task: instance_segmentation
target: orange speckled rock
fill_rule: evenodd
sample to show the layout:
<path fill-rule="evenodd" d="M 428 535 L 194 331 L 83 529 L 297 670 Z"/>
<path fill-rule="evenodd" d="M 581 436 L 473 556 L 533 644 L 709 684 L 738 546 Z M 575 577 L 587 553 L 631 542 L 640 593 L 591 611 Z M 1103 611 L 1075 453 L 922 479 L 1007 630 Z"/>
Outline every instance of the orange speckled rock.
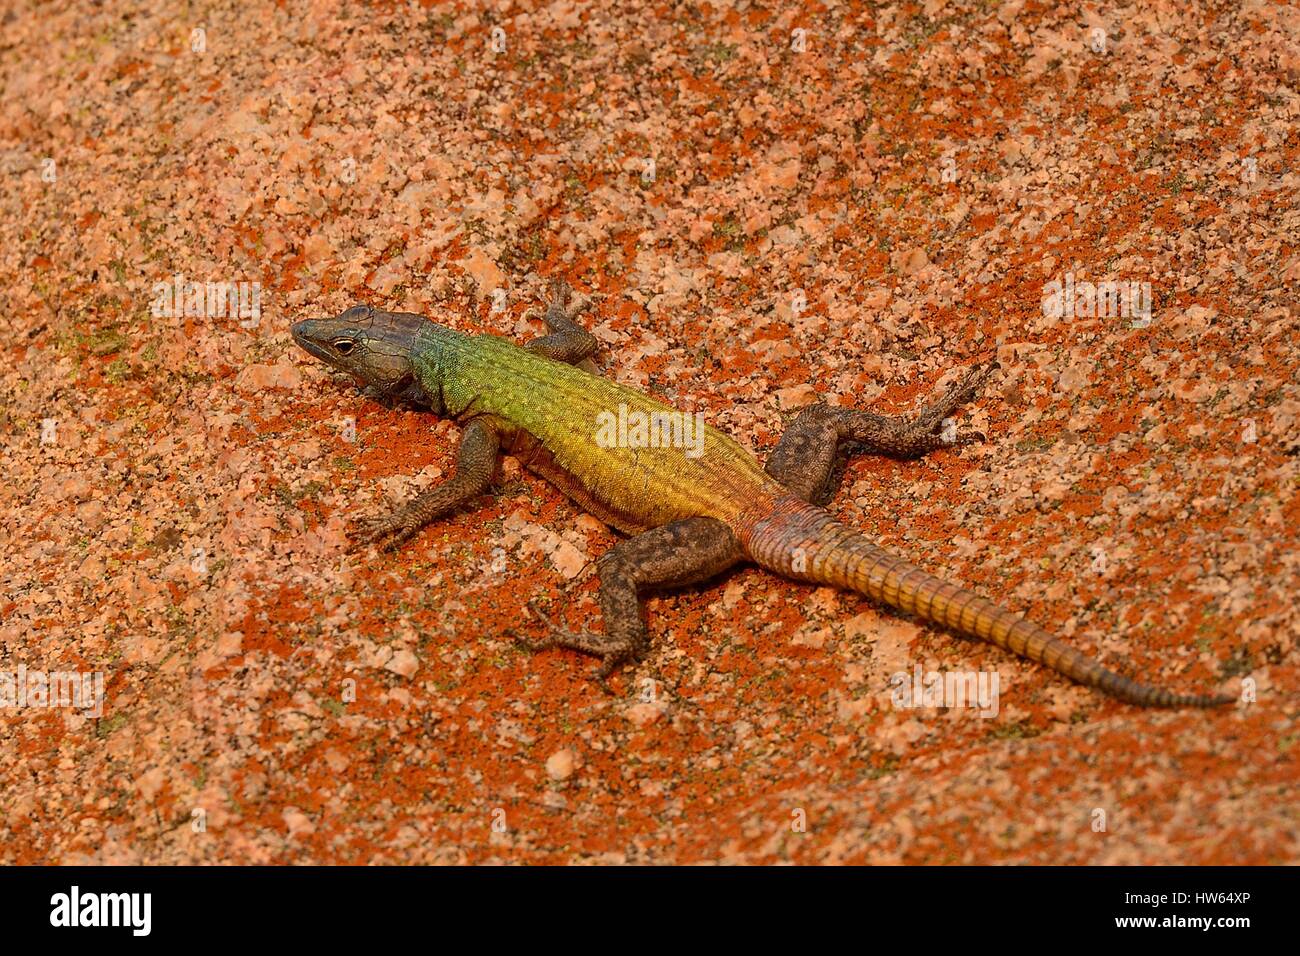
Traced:
<path fill-rule="evenodd" d="M 1298 801 L 1300 318 L 1296 315 L 1297 9 L 1292 5 L 1141 4 L 1086 13 L 1047 4 L 762 5 L 376 3 L 348 14 L 247 4 L 196 22 L 185 5 L 70 2 L 6 16 L 0 131 L 6 185 L 0 222 L 0 669 L 102 675 L 102 708 L 0 706 L 0 861 L 7 863 L 482 863 L 486 862 L 1281 863 L 1300 859 Z M 568 626 L 597 617 L 589 563 L 617 539 L 532 475 L 506 467 L 482 505 L 429 528 L 394 556 L 344 555 L 345 524 L 452 471 L 455 428 L 371 402 L 294 350 L 288 323 L 362 301 L 424 313 L 456 329 L 525 337 L 542 327 L 526 315 L 556 275 L 593 297 L 599 366 L 614 380 L 665 395 L 761 454 L 811 393 L 889 410 L 907 409 L 954 367 L 997 355 L 1004 377 L 968 414 L 989 443 L 908 463 L 860 457 L 847 464 L 833 512 L 894 551 L 1028 614 L 1081 649 L 1162 687 L 1239 686 L 1255 700 L 1222 713 L 1145 711 L 1114 702 L 1004 653 L 751 568 L 647 602 L 655 653 L 604 695 L 576 654 L 521 654 L 510 631 L 538 632 L 525 602 L 569 597 Z M 997 674 L 1001 693 L 995 717 L 969 707 L 899 707 L 890 678 L 914 670 Z M 1135 314 L 1098 314 L 1107 282 L 1150 285 Z M 1068 312 L 1044 310 L 1051 282 L 1077 290 Z M 180 308 L 154 308 L 181 282 Z"/>

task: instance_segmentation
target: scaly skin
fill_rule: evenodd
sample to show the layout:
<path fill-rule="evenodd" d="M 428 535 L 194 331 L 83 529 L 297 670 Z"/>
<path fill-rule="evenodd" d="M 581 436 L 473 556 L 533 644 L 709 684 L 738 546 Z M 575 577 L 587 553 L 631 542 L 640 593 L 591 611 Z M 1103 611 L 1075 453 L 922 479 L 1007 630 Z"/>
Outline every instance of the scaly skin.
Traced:
<path fill-rule="evenodd" d="M 550 360 L 491 335 L 467 336 L 436 327 L 425 331 L 417 344 L 416 373 L 427 391 L 431 382 L 441 386 L 445 414 L 460 421 L 482 416 L 493 422 L 506 447 L 526 447 L 528 435 L 539 442 L 557 465 L 599 502 L 620 516 L 615 526 L 628 531 L 642 530 L 697 516 L 711 516 L 734 526 L 757 504 L 767 507 L 786 491 L 740 445 L 713 427 L 704 426 L 703 455 L 692 457 L 685 448 L 603 448 L 596 442 L 601 412 L 617 413 L 621 404 L 631 413 L 672 413 L 674 408 L 643 393 L 560 362 Z"/>
<path fill-rule="evenodd" d="M 415 315 L 355 307 L 334 318 L 303 321 L 293 327 L 294 338 L 311 354 L 361 380 L 383 396 L 420 405 L 465 425 L 455 476 L 392 513 L 360 524 L 359 541 L 394 547 L 435 518 L 469 502 L 487 487 L 498 450 L 507 450 L 599 517 L 632 536 L 599 561 L 606 632 L 570 634 L 555 627 L 537 647 L 566 646 L 603 658 L 602 679 L 623 662 L 643 659 L 650 647 L 638 603 L 638 589 L 701 581 L 744 559 L 791 578 L 855 591 L 893 608 L 991 643 L 1136 705 L 1210 707 L 1232 702 L 1229 696 L 1181 695 L 1139 684 L 1109 670 L 1018 615 L 882 550 L 812 502 L 827 483 L 840 441 L 855 440 L 896 457 L 914 457 L 945 444 L 939 430 L 946 416 L 973 397 L 995 366 L 972 370 L 959 385 L 912 418 L 815 405 L 802 412 L 763 467 L 735 441 L 705 425 L 700 444 L 683 447 L 623 447 L 600 442 L 601 414 L 672 414 L 672 406 L 574 366 L 592 353 L 596 340 L 574 323 L 561 287 L 545 316 L 552 333 L 522 348 L 496 336 L 460 334 Z M 960 434 L 956 445 L 983 438 Z"/>

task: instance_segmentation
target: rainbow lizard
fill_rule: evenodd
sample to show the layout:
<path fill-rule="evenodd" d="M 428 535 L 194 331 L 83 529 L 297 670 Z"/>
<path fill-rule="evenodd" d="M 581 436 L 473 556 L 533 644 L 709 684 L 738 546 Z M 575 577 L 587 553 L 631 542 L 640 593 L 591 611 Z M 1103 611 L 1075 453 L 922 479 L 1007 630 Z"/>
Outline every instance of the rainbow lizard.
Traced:
<path fill-rule="evenodd" d="M 802 409 L 763 464 L 722 432 L 701 423 L 696 432 L 666 403 L 577 367 L 595 353 L 598 340 L 575 320 L 588 303 L 571 308 L 569 288 L 559 283 L 543 317 L 549 333 L 520 346 L 494 335 L 465 335 L 419 316 L 357 305 L 332 318 L 306 319 L 291 326 L 294 340 L 311 355 L 348 374 L 385 400 L 405 402 L 454 420 L 463 428 L 453 475 L 389 513 L 362 520 L 353 528 L 355 543 L 393 549 L 435 519 L 469 503 L 488 488 L 499 453 L 509 453 L 601 520 L 628 536 L 597 560 L 604 633 L 556 628 L 537 608 L 549 636 L 526 644 L 533 650 L 566 647 L 601 658 L 600 681 L 624 663 L 643 661 L 651 647 L 638 592 L 703 581 L 745 560 L 789 578 L 854 591 L 889 607 L 993 644 L 1135 705 L 1207 707 L 1230 703 L 1231 696 L 1181 694 L 1144 685 L 1112 671 L 1021 616 L 882 549 L 814 503 L 829 485 L 840 443 L 854 441 L 876 452 L 904 459 L 984 439 L 973 432 L 943 435 L 943 423 L 957 408 L 973 400 L 998 364 L 994 362 L 970 369 L 958 383 L 914 415 L 883 415 L 818 403 Z M 675 440 L 646 442 L 648 431 Z"/>

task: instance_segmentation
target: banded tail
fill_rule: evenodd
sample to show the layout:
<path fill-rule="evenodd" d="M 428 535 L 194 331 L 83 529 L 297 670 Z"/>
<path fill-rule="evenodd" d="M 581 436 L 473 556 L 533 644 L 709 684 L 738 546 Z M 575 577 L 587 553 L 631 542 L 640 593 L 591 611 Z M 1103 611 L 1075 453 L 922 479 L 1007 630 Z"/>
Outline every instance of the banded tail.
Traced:
<path fill-rule="evenodd" d="M 742 539 L 748 555 L 756 564 L 791 578 L 855 591 L 891 608 L 907 612 L 965 635 L 974 636 L 1046 666 L 1082 684 L 1094 687 L 1134 705 L 1163 707 L 1211 707 L 1232 703 L 1236 698 L 1224 695 L 1186 695 L 1146 686 L 1111 671 L 1028 620 L 968 590 L 946 582 L 871 543 L 863 534 L 836 521 L 825 511 L 791 496 L 778 499 L 773 510 L 753 523 Z"/>

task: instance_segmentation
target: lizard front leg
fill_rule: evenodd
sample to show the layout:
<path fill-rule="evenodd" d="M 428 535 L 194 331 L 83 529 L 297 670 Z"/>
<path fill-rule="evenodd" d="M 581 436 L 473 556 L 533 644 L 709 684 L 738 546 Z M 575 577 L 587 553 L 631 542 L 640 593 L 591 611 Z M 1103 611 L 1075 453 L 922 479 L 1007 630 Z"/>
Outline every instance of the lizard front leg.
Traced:
<path fill-rule="evenodd" d="M 551 333 L 530 341 L 524 346 L 529 350 L 558 361 L 576 365 L 589 358 L 596 350 L 599 341 L 591 333 L 573 321 L 590 306 L 590 300 L 585 300 L 573 308 L 569 307 L 572 291 L 564 282 L 556 282 L 552 289 L 552 296 L 543 319 Z"/>
<path fill-rule="evenodd" d="M 915 414 L 887 415 L 817 404 L 803 409 L 785 432 L 767 460 L 766 471 L 803 500 L 813 502 L 824 493 L 833 469 L 839 443 L 846 440 L 860 441 L 875 451 L 897 458 L 914 458 L 940 447 L 955 447 L 983 440 L 983 436 L 973 432 L 959 432 L 949 441 L 940 429 L 944 420 L 960 406 L 974 399 L 989 376 L 998 367 L 996 362 L 971 369 L 958 384 Z"/>
<path fill-rule="evenodd" d="M 600 657 L 603 663 L 597 678 L 602 682 L 622 663 L 643 659 L 649 648 L 648 630 L 641 616 L 638 591 L 643 588 L 675 587 L 706 579 L 737 563 L 742 557 L 741 546 L 728 525 L 714 518 L 698 517 L 673 522 L 622 541 L 599 559 L 600 600 L 606 633 L 579 632 L 571 633 L 551 624 L 543 614 L 534 610 L 548 626 L 548 636 L 537 642 L 520 641 L 533 652 L 560 646 Z"/>
<path fill-rule="evenodd" d="M 379 544 L 382 550 L 392 550 L 433 520 L 449 513 L 481 494 L 487 487 L 493 474 L 500 442 L 497 432 L 484 419 L 473 419 L 465 426 L 457 453 L 456 469 L 452 477 L 425 491 L 390 513 L 359 520 L 353 534 L 356 545 Z"/>

